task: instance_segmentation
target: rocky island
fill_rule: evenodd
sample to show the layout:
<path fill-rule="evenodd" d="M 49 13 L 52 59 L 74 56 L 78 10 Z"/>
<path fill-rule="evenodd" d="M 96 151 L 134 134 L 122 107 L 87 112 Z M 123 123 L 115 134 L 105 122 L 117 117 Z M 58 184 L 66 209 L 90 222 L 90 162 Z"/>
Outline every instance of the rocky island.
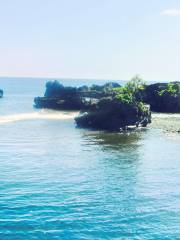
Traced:
<path fill-rule="evenodd" d="M 112 95 L 112 91 L 115 87 L 116 88 L 121 86 L 117 83 L 112 83 L 112 82 L 105 84 L 102 86 L 97 85 L 93 85 L 90 87 L 86 86 L 76 87 L 64 86 L 60 83 L 57 81 L 49 81 L 51 82 L 47 82 L 44 97 L 37 97 L 34 99 L 35 107 L 38 108 L 45 108 L 59 110 L 80 110 L 89 108 L 90 105 L 95 102 L 99 99 L 110 96 Z"/>
<path fill-rule="evenodd" d="M 139 125 L 144 126 L 151 122 L 151 114 L 150 109 L 155 112 L 166 113 L 180 113 L 180 82 L 160 83 L 156 83 L 147 85 L 136 75 L 131 81 L 127 82 L 124 86 L 120 86 L 118 83 L 110 82 L 101 86 L 97 85 L 77 87 L 65 87 L 57 81 L 48 82 L 46 85 L 46 89 L 44 97 L 38 97 L 34 99 L 36 109 L 37 108 L 47 108 L 59 110 L 76 110 L 80 111 L 80 115 L 75 118 L 77 125 L 81 127 L 110 130 L 128 129 L 130 125 L 138 127 Z"/>
<path fill-rule="evenodd" d="M 61 84 L 57 81 L 47 83 L 44 97 L 38 97 L 34 99 L 36 109 L 37 108 L 47 108 L 59 110 L 80 110 L 80 115 L 75 119 L 77 126 L 86 128 L 107 130 L 114 131 L 124 130 L 133 127 L 143 126 L 144 127 L 151 122 L 151 114 L 149 105 L 145 104 L 138 96 L 138 92 L 143 88 L 144 90 L 144 84 L 137 77 L 128 82 L 125 86 L 121 86 L 117 83 L 107 83 L 102 86 L 96 85 L 92 85 L 91 87 L 83 86 L 78 88 L 74 87 L 66 87 Z"/>

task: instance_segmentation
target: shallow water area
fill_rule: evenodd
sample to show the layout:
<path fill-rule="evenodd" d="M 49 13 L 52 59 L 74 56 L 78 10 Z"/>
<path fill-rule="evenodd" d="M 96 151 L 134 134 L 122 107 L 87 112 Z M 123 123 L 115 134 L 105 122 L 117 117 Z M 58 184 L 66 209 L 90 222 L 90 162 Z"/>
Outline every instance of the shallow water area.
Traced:
<path fill-rule="evenodd" d="M 170 135 L 171 134 L 179 134 L 180 136 L 180 114 L 176 114 L 158 113 L 152 113 L 152 124 L 150 126 L 151 128 L 160 129 Z"/>

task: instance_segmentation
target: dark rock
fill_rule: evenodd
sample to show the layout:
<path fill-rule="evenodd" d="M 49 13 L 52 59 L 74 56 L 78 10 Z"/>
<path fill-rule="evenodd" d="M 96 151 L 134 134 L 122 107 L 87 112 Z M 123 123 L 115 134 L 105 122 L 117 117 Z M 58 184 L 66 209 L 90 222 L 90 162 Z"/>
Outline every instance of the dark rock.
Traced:
<path fill-rule="evenodd" d="M 112 89 L 115 87 L 120 87 L 120 85 L 112 82 L 102 85 L 103 86 L 95 85 L 90 86 L 92 87 L 84 86 L 78 88 L 74 87 L 66 87 L 61 84 L 57 81 L 49 81 L 51 82 L 47 82 L 44 97 L 36 97 L 34 100 L 35 105 L 33 105 L 37 108 L 46 108 L 60 110 L 86 110 L 92 107 L 94 103 L 96 103 L 98 99 L 112 95 Z"/>
<path fill-rule="evenodd" d="M 153 111 L 159 112 L 174 113 L 180 113 L 180 82 L 173 82 L 171 83 L 159 83 L 148 85 L 147 84 L 146 88 L 142 94 L 143 101 L 149 104 L 150 104 L 152 112 Z"/>
<path fill-rule="evenodd" d="M 59 110 L 79 110 L 84 106 L 83 101 L 79 98 L 73 97 L 64 99 L 56 98 L 38 97 L 37 96 L 34 100 L 35 106 L 37 108 L 43 108 Z"/>
<path fill-rule="evenodd" d="M 87 128 L 98 129 L 114 131 L 118 131 L 122 129 L 126 130 L 128 126 L 132 125 L 137 126 L 141 125 L 145 126 L 149 123 L 151 122 L 151 116 L 150 111 L 148 107 L 143 112 L 142 110 L 138 104 L 138 103 L 131 104 L 125 103 L 123 103 L 114 98 L 104 98 L 99 101 L 90 111 L 86 112 L 75 118 L 75 120 L 77 124 L 77 126 Z"/>
<path fill-rule="evenodd" d="M 46 89 L 44 97 L 38 97 L 34 99 L 35 107 L 40 108 L 47 108 L 59 110 L 80 110 L 81 112 L 80 116 L 75 119 L 77 126 L 81 127 L 114 131 L 118 131 L 132 129 L 127 127 L 131 126 L 136 127 L 140 125 L 144 127 L 151 121 L 151 116 L 149 108 L 140 100 L 136 100 L 134 93 L 130 88 L 124 88 L 123 94 L 120 90 L 120 96 L 123 98 L 119 98 L 119 94 L 117 90 L 122 87 L 116 83 L 108 83 L 101 86 L 97 85 L 92 85 L 91 87 L 83 86 L 78 88 L 72 87 L 66 87 L 56 81 L 52 82 L 48 82 L 46 85 Z"/>

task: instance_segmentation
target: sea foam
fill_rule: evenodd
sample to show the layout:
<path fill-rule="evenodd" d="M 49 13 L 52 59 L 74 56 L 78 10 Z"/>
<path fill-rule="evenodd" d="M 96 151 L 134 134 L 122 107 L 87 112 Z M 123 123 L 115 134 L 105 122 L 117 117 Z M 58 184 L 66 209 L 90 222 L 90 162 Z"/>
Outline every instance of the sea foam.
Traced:
<path fill-rule="evenodd" d="M 73 119 L 80 113 L 76 112 L 70 112 L 60 111 L 44 110 L 40 110 L 42 111 L 38 111 L 27 113 L 12 114 L 10 115 L 0 116 L 0 122 L 1 126 L 3 124 L 15 122 L 29 120 L 66 120 Z"/>

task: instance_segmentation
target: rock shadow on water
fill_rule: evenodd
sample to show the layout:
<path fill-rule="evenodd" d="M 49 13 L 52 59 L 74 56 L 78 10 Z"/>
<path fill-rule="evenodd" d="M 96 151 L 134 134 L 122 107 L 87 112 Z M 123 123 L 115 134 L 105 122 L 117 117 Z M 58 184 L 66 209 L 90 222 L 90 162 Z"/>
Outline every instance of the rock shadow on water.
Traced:
<path fill-rule="evenodd" d="M 85 133 L 84 136 L 83 136 L 86 142 L 86 144 L 91 145 L 100 146 L 104 149 L 103 150 L 121 151 L 126 151 L 135 150 L 140 144 L 143 134 L 144 133 L 148 130 L 145 129 L 139 129 L 134 131 L 130 131 L 119 133 L 115 132 L 97 131 L 90 131 Z"/>

